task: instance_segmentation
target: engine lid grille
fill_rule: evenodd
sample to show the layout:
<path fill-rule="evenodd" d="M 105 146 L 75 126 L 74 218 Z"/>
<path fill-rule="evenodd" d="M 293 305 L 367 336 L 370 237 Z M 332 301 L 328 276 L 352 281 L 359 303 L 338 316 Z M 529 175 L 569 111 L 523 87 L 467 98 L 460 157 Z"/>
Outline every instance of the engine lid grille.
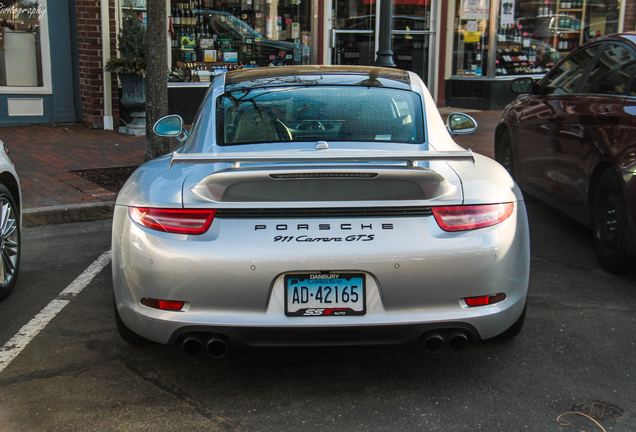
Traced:
<path fill-rule="evenodd" d="M 271 209 L 267 208 L 245 209 L 218 209 L 216 215 L 217 218 L 307 218 L 330 217 L 338 218 L 342 217 L 397 217 L 420 216 L 431 216 L 432 212 L 430 207 L 385 207 L 371 208 L 367 207 L 329 208 L 289 208 Z"/>

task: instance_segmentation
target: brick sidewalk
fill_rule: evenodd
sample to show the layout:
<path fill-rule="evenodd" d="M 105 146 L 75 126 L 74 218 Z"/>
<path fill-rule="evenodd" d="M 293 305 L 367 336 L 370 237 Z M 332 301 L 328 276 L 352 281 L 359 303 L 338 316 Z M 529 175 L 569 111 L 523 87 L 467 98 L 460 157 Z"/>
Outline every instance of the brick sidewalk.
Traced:
<path fill-rule="evenodd" d="M 0 128 L 0 138 L 11 151 L 11 156 L 20 178 L 23 196 L 23 205 L 24 209 L 66 205 L 114 201 L 115 194 L 104 189 L 69 171 L 99 168 L 105 168 L 140 165 L 143 161 L 145 142 L 145 137 L 134 137 L 113 131 L 93 130 L 79 124 L 70 125 L 40 125 L 5 127 Z"/>
<path fill-rule="evenodd" d="M 144 161 L 145 136 L 135 137 L 112 131 L 94 130 L 79 124 L 68 125 L 41 125 L 0 127 L 0 138 L 11 151 L 11 156 L 20 177 L 23 197 L 23 208 L 28 212 L 41 212 L 52 208 L 112 204 L 117 195 L 110 192 L 72 172 L 76 170 L 137 166 Z M 479 124 L 477 132 L 473 135 L 455 138 L 457 143 L 476 152 L 493 157 L 493 147 L 494 128 L 502 112 L 496 111 L 476 111 L 447 108 L 442 108 L 443 119 L 452 111 L 463 111 L 473 116 Z"/>

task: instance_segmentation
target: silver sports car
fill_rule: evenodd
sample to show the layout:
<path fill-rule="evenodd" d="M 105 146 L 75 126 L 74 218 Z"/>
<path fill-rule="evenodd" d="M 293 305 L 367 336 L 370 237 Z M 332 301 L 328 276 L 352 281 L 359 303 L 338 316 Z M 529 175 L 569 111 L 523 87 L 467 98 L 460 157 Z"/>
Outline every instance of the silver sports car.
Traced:
<path fill-rule="evenodd" d="M 133 174 L 118 195 L 113 222 L 113 277 L 117 328 L 126 341 L 149 340 L 164 344 L 179 344 L 189 355 L 205 351 L 218 358 L 232 346 L 420 344 L 429 352 L 466 346 L 468 342 L 517 335 L 524 323 L 529 273 L 529 236 L 525 205 L 519 190 L 504 168 L 490 159 L 457 146 L 450 135 L 472 133 L 477 124 L 466 114 L 452 114 L 445 125 L 421 78 L 408 71 L 368 67 L 301 66 L 231 71 L 214 79 L 189 132 L 178 115 L 165 117 L 154 126 L 155 134 L 179 138 L 181 145 L 171 154 L 145 163 Z"/>

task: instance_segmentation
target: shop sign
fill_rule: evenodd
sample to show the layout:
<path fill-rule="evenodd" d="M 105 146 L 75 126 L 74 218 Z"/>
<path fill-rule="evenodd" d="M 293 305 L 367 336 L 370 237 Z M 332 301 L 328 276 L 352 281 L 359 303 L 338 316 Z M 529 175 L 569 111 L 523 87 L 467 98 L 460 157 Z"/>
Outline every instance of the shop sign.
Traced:
<path fill-rule="evenodd" d="M 238 53 L 236 52 L 224 52 L 223 55 L 223 61 L 226 62 L 237 62 L 238 60 Z"/>
<path fill-rule="evenodd" d="M 464 34 L 464 43 L 479 43 L 481 34 L 479 31 L 479 26 L 478 21 L 468 21 L 466 25 L 466 30 Z"/>
<path fill-rule="evenodd" d="M 490 0 L 462 0 L 461 9 L 461 20 L 476 19 L 488 19 L 490 10 Z"/>
<path fill-rule="evenodd" d="M 514 24 L 514 13 L 515 5 L 514 0 L 503 0 L 501 6 L 500 25 L 505 25 Z"/>
<path fill-rule="evenodd" d="M 195 41 L 195 37 L 191 36 L 182 36 L 180 46 L 181 44 L 181 50 L 190 51 L 191 51 L 195 50 L 196 46 Z"/>
<path fill-rule="evenodd" d="M 477 32 L 470 32 L 468 31 L 464 33 L 464 43 L 479 43 L 480 39 L 481 33 Z"/>
<path fill-rule="evenodd" d="M 204 58 L 204 62 L 210 62 L 215 63 L 217 60 L 217 51 L 215 50 L 211 50 L 205 49 L 207 50 L 203 50 Z"/>
<path fill-rule="evenodd" d="M 224 51 L 228 51 L 232 49 L 232 39 L 230 38 L 221 38 L 223 39 L 219 39 L 219 45 L 220 49 Z"/>

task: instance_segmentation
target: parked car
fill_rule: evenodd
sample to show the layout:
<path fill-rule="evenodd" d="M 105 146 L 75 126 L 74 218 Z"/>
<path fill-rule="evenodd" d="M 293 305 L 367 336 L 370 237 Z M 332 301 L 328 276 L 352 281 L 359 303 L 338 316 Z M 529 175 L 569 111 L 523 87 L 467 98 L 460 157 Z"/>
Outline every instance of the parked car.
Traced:
<path fill-rule="evenodd" d="M 0 141 L 0 255 L 0 301 L 6 299 L 15 287 L 19 272 L 21 248 L 21 193 L 18 176 L 9 156 L 9 151 L 2 141 Z"/>
<path fill-rule="evenodd" d="M 125 341 L 149 340 L 165 344 L 180 344 L 190 355 L 205 351 L 218 358 L 233 344 L 250 346 L 297 345 L 419 344 L 432 353 L 447 345 L 459 349 L 471 341 L 514 337 L 523 327 L 529 275 L 529 233 L 523 197 L 506 170 L 493 160 L 455 145 L 421 79 L 412 72 L 374 67 L 298 66 L 234 71 L 216 77 L 188 133 L 177 115 L 158 120 L 153 129 L 160 136 L 179 137 L 183 143 L 174 153 L 143 164 L 126 183 L 117 198 L 113 222 L 112 253 L 116 323 Z M 469 134 L 477 128 L 474 119 L 456 112 L 447 120 L 451 134 Z"/>
<path fill-rule="evenodd" d="M 636 237 L 634 227 L 636 216 L 636 70 L 636 33 L 624 33 L 597 38 L 582 46 L 560 61 L 538 83 L 529 78 L 519 78 L 511 82 L 511 90 L 521 95 L 505 108 L 495 134 L 495 157 L 513 176 L 524 191 L 550 204 L 591 229 L 595 249 L 602 266 L 610 272 L 628 272 L 636 270 Z"/>
<path fill-rule="evenodd" d="M 310 54 L 310 47 L 285 41 L 271 40 L 252 29 L 248 24 L 229 13 L 216 11 L 206 11 L 205 17 L 206 21 L 214 32 L 222 38 L 228 38 L 229 43 L 239 43 L 242 49 L 248 50 L 252 53 L 248 55 L 246 51 L 240 54 L 251 58 L 255 58 L 258 66 L 278 66 L 296 64 L 300 64 L 303 60 L 308 61 Z M 239 47 L 233 47 L 234 50 L 239 51 Z"/>

